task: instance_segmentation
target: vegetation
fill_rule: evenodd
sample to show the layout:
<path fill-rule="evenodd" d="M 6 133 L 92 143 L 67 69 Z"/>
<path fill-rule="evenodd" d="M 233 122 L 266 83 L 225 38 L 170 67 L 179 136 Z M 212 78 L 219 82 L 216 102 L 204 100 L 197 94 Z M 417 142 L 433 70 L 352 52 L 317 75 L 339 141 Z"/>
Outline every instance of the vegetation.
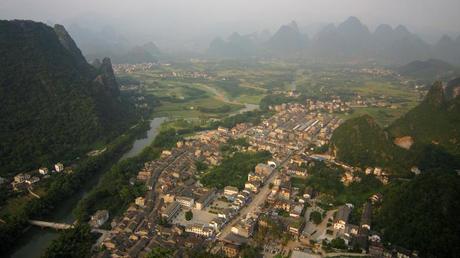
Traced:
<path fill-rule="evenodd" d="M 78 224 L 75 228 L 69 229 L 60 234 L 58 239 L 54 240 L 51 245 L 47 248 L 46 252 L 43 257 L 46 258 L 62 258 L 60 257 L 78 258 L 91 257 L 91 249 L 93 242 L 96 238 L 95 239 L 95 235 L 91 234 L 91 227 L 87 224 Z"/>
<path fill-rule="evenodd" d="M 332 151 L 338 159 L 354 166 L 363 167 L 388 167 L 396 169 L 400 168 L 406 154 L 403 149 L 399 148 L 393 144 L 390 137 L 375 121 L 372 117 L 365 115 L 357 118 L 348 120 L 335 130 L 332 137 L 330 147 Z"/>
<path fill-rule="evenodd" d="M 106 173 L 102 177 L 98 186 L 92 189 L 88 195 L 78 203 L 74 213 L 79 220 L 84 221 L 88 219 L 91 214 L 100 209 L 105 209 L 109 210 L 110 214 L 118 214 L 137 197 L 144 195 L 145 190 L 145 185 L 140 183 L 130 184 L 130 179 L 134 178 L 145 162 L 158 158 L 162 150 L 173 147 L 180 138 L 174 129 L 169 129 L 160 132 L 155 138 L 151 146 L 147 147 L 137 156 L 120 161 L 116 164 Z"/>
<path fill-rule="evenodd" d="M 36 169 L 40 166 L 49 166 L 58 161 L 69 161 L 88 151 L 97 142 L 105 143 L 129 127 L 135 120 L 132 107 L 124 102 L 118 91 L 118 85 L 113 75 L 110 60 L 105 60 L 101 67 L 95 68 L 86 63 L 78 48 L 62 26 L 58 26 L 54 29 L 43 24 L 30 21 L 0 21 L 0 51 L 1 59 L 0 82 L 0 101 L 2 105 L 0 116 L 3 128 L 0 133 L 0 176 L 11 176 L 13 173 Z"/>
<path fill-rule="evenodd" d="M 260 105 L 261 110 L 268 110 L 270 106 L 273 106 L 282 104 L 287 103 L 291 103 L 299 101 L 299 99 L 291 97 L 288 97 L 282 94 L 272 94 L 266 96 L 261 100 Z"/>
<path fill-rule="evenodd" d="M 265 116 L 269 116 L 267 115 L 271 114 L 263 111 L 255 110 L 257 111 L 250 111 L 228 117 L 220 121 L 215 122 L 212 127 L 222 126 L 227 128 L 231 128 L 240 123 L 251 123 L 255 125 L 259 124 Z"/>
<path fill-rule="evenodd" d="M 457 84 L 453 84 L 444 91 L 442 83 L 438 82 L 433 86 L 422 103 L 410 111 L 405 115 L 393 123 L 388 129 L 391 134 L 397 137 L 404 136 L 410 136 L 415 139 L 415 143 L 422 146 L 434 143 L 444 148 L 449 153 L 453 155 L 460 155 L 460 132 L 458 129 L 460 126 L 459 113 L 460 115 L 460 97 L 453 98 L 453 96 L 449 96 L 449 90 L 452 92 L 454 88 L 460 86 Z"/>
<path fill-rule="evenodd" d="M 186 212 L 185 213 L 185 218 L 188 222 L 189 221 L 193 218 L 193 214 L 191 210 L 190 210 Z"/>
<path fill-rule="evenodd" d="M 28 225 L 27 220 L 32 217 L 38 218 L 50 213 L 55 205 L 71 196 L 81 188 L 90 178 L 108 167 L 113 161 L 118 159 L 129 147 L 135 137 L 141 132 L 145 132 L 147 122 L 134 128 L 127 133 L 119 137 L 109 144 L 106 151 L 99 156 L 89 157 L 81 161 L 72 174 L 63 174 L 47 179 L 46 190 L 39 200 L 35 198 L 24 201 L 21 205 L 17 205 L 16 199 L 9 200 L 6 206 L 2 208 L 1 217 L 6 223 L 0 224 L 0 253 L 8 253 L 25 227 Z"/>
<path fill-rule="evenodd" d="M 144 257 L 147 258 L 170 258 L 175 256 L 173 256 L 173 252 L 172 250 L 160 247 L 157 247 L 153 249 Z"/>
<path fill-rule="evenodd" d="M 224 188 L 226 186 L 234 186 L 240 189 L 244 189 L 244 184 L 247 179 L 247 176 L 250 171 L 254 171 L 255 166 L 259 163 L 263 163 L 267 161 L 271 158 L 271 153 L 264 151 L 262 152 L 238 152 L 231 156 L 224 159 L 220 165 L 211 169 L 208 173 L 203 176 L 200 181 L 206 186 L 212 187 L 216 187 L 220 189 Z"/>
<path fill-rule="evenodd" d="M 310 221 L 313 221 L 314 224 L 319 225 L 322 221 L 323 220 L 322 215 L 321 213 L 317 211 L 313 211 L 312 213 L 311 211 L 310 217 Z"/>
<path fill-rule="evenodd" d="M 384 233 L 384 239 L 392 243 L 414 250 L 418 250 L 423 257 L 455 257 L 460 250 L 457 243 L 460 241 L 460 228 L 456 220 L 460 215 L 460 179 L 455 172 L 449 172 L 441 170 L 436 170 L 423 173 L 410 181 L 392 185 L 384 195 L 385 199 L 378 213 L 376 224 Z"/>

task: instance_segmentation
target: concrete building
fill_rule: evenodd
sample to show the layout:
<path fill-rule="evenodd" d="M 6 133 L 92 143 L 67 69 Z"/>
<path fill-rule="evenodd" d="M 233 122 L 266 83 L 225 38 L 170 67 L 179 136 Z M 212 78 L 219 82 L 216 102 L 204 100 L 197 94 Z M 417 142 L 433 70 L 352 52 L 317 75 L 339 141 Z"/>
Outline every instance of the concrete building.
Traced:
<path fill-rule="evenodd" d="M 181 208 L 181 206 L 179 202 L 175 201 L 171 203 L 170 203 L 162 213 L 161 216 L 169 222 L 180 212 Z"/>
<path fill-rule="evenodd" d="M 108 210 L 99 210 L 93 215 L 92 215 L 89 223 L 92 227 L 97 228 L 98 228 L 104 224 L 109 218 L 109 214 Z"/>

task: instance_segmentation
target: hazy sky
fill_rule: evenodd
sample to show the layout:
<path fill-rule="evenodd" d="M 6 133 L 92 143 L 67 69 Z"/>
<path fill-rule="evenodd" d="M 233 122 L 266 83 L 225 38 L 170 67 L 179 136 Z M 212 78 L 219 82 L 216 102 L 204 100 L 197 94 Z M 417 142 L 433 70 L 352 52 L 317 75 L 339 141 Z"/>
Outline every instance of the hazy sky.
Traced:
<path fill-rule="evenodd" d="M 74 22 L 93 22 L 98 25 L 106 23 L 113 25 L 122 30 L 149 35 L 165 35 L 172 34 L 179 37 L 187 35 L 213 33 L 221 28 L 223 33 L 229 31 L 239 31 L 244 33 L 256 30 L 268 29 L 273 32 L 280 24 L 295 20 L 302 26 L 320 22 L 341 22 L 349 16 L 356 16 L 372 28 L 381 23 L 387 23 L 393 25 L 403 24 L 415 31 L 429 31 L 448 32 L 454 35 L 460 31 L 460 0 L 160 0 L 18 0 L 0 0 L 0 18 L 5 19 L 19 18 L 58 22 L 66 24 Z"/>

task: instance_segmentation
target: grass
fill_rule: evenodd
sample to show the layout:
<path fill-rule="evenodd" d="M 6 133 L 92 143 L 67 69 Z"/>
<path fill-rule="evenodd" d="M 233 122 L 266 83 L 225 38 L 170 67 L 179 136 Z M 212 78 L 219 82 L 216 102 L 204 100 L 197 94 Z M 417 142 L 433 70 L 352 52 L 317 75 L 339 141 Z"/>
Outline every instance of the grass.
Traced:
<path fill-rule="evenodd" d="M 367 114 L 373 117 L 382 127 L 386 127 L 389 125 L 408 111 L 414 106 L 409 105 L 395 109 L 378 107 L 355 108 L 353 113 L 349 114 L 338 114 L 339 117 L 343 119 L 349 119 L 358 117 Z"/>
<path fill-rule="evenodd" d="M 156 109 L 155 116 L 159 117 L 164 116 L 176 118 L 220 118 L 228 115 L 235 112 L 244 107 L 244 105 L 240 105 L 227 103 L 219 100 L 215 98 L 203 98 L 184 103 L 180 103 L 162 102 L 162 106 L 161 106 Z M 217 108 L 224 106 L 230 106 L 231 108 L 229 112 L 223 113 L 205 113 L 198 110 L 199 107 Z"/>

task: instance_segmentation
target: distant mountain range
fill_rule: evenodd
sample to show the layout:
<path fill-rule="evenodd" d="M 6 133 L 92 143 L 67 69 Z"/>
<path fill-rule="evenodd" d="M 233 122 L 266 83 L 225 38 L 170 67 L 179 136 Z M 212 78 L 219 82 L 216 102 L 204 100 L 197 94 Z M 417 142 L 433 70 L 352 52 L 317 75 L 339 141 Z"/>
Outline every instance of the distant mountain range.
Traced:
<path fill-rule="evenodd" d="M 57 25 L 53 28 L 41 23 L 30 21 L 17 20 L 13 21 L 0 21 L 0 67 L 0 101 L 2 106 L 0 110 L 0 118 L 2 125 L 0 132 L 0 175 L 13 173 L 17 171 L 31 169 L 67 158 L 74 158 L 82 151 L 93 145 L 95 141 L 103 140 L 126 127 L 134 118 L 131 107 L 123 102 L 120 96 L 119 87 L 114 75 L 110 59 L 106 58 L 95 67 L 88 64 L 77 46 L 63 26 Z"/>
<path fill-rule="evenodd" d="M 116 33 L 114 29 L 110 27 L 106 27 L 97 32 L 73 24 L 69 26 L 69 34 L 73 36 L 80 47 L 85 57 L 90 61 L 97 59 L 102 59 L 105 57 L 110 57 L 113 63 L 117 64 L 126 63 L 132 64 L 139 63 L 151 63 L 158 62 L 160 58 L 164 56 L 160 50 L 152 41 L 140 46 L 134 46 L 124 37 Z"/>
<path fill-rule="evenodd" d="M 231 36 L 226 40 L 220 39 L 211 43 L 208 52 L 209 56 L 224 58 L 279 57 L 299 57 L 318 62 L 345 63 L 377 62 L 382 64 L 401 65 L 417 60 L 426 60 L 432 58 L 439 59 L 456 65 L 460 64 L 460 36 L 455 40 L 445 35 L 434 45 L 430 45 L 401 25 L 394 28 L 384 24 L 379 26 L 373 33 L 355 17 L 351 17 L 337 26 L 333 24 L 326 25 L 317 33 L 311 37 L 301 32 L 295 22 L 280 27 L 278 31 L 263 43 L 252 35 L 240 35 L 236 38 Z"/>

